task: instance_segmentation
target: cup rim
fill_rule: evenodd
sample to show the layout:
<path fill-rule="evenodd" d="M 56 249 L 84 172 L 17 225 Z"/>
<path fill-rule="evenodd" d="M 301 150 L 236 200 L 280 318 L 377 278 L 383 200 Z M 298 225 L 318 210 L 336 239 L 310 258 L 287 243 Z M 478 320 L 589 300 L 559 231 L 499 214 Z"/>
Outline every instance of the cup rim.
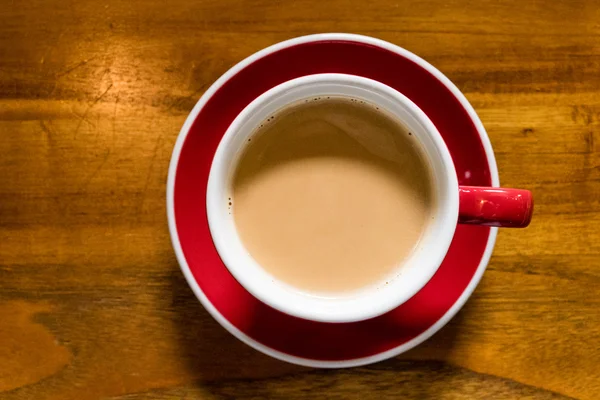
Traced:
<path fill-rule="evenodd" d="M 435 126 L 424 112 L 406 96 L 385 84 L 372 79 L 349 74 L 323 73 L 303 76 L 284 82 L 270 89 L 253 100 L 238 114 L 221 139 L 211 164 L 206 196 L 207 217 L 212 239 L 219 256 L 228 270 L 241 285 L 255 297 L 272 307 L 289 315 L 313 321 L 336 323 L 354 322 L 377 317 L 401 305 L 422 289 L 438 270 L 450 246 L 457 225 L 458 213 L 458 182 L 454 165 L 445 143 Z M 299 88 L 331 83 L 362 88 L 385 94 L 417 121 L 422 127 L 412 131 L 422 130 L 421 135 L 427 136 L 435 148 L 435 156 L 429 155 L 427 162 L 438 165 L 438 176 L 432 177 L 432 181 L 442 179 L 443 183 L 436 186 L 440 203 L 435 206 L 435 220 L 429 223 L 425 231 L 427 241 L 419 241 L 420 247 L 413 252 L 397 271 L 405 276 L 397 279 L 390 279 L 389 284 L 374 289 L 366 289 L 352 297 L 333 300 L 307 294 L 270 276 L 243 248 L 243 243 L 235 233 L 226 236 L 223 218 L 233 219 L 223 211 L 226 196 L 223 191 L 234 167 L 226 158 L 232 153 L 239 152 L 241 146 L 232 144 L 253 115 L 271 102 Z M 278 106 L 279 110 L 294 101 Z M 246 143 L 244 139 L 237 143 Z"/>

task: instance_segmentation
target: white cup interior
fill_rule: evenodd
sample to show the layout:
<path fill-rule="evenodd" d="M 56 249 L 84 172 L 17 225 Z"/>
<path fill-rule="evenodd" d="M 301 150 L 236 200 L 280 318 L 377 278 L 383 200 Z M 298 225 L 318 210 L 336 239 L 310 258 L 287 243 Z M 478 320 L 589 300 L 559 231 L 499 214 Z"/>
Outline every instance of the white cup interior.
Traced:
<path fill-rule="evenodd" d="M 223 262 L 235 278 L 255 297 L 274 308 L 296 317 L 323 322 L 351 322 L 372 318 L 389 311 L 405 302 L 418 292 L 434 275 L 444 258 L 454 235 L 458 216 L 458 184 L 454 167 L 446 145 L 432 122 L 412 101 L 391 87 L 370 79 L 346 74 L 316 74 L 295 79 L 279 85 L 264 93 L 247 106 L 236 118 L 223 136 L 214 157 L 209 177 L 206 202 L 209 226 L 214 243 Z M 229 207 L 232 181 L 237 163 L 248 141 L 258 126 L 287 106 L 303 100 L 323 96 L 343 96 L 361 100 L 376 106 L 398 119 L 415 137 L 430 168 L 434 198 L 432 217 L 412 255 L 380 282 L 355 291 L 329 294 L 316 294 L 300 290 L 276 279 L 260 266 L 245 248 L 237 233 L 234 219 Z"/>

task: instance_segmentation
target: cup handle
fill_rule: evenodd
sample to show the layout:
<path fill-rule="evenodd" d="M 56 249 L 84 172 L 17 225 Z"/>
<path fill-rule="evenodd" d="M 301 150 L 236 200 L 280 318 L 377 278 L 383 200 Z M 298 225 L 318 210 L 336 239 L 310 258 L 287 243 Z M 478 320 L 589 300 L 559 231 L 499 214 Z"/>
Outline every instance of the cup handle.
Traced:
<path fill-rule="evenodd" d="M 531 192 L 527 190 L 502 188 L 486 187 L 459 186 L 459 217 L 458 222 L 462 224 L 467 224 L 500 227 L 504 227 L 523 228 L 528 226 L 531 220 L 533 209 L 533 200 Z"/>

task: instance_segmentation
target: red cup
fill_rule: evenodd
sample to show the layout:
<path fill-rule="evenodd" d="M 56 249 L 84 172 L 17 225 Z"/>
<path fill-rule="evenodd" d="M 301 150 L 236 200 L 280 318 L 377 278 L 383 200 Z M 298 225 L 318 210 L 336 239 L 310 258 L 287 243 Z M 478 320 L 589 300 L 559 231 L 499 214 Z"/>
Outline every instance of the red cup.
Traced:
<path fill-rule="evenodd" d="M 237 115 L 221 139 L 213 158 L 207 186 L 206 202 L 208 222 L 215 247 L 225 265 L 236 279 L 259 300 L 284 313 L 308 320 L 332 323 L 352 322 L 374 318 L 392 310 L 410 299 L 429 282 L 445 258 L 455 234 L 457 222 L 500 227 L 525 227 L 531 219 L 532 203 L 530 192 L 523 190 L 459 186 L 454 162 L 443 138 L 429 117 L 410 99 L 395 89 L 375 80 L 350 74 L 327 73 L 309 75 L 287 81 L 259 95 Z M 310 295 L 297 290 L 290 290 L 288 286 L 277 281 L 258 264 L 241 242 L 228 202 L 237 160 L 257 126 L 284 108 L 307 99 L 330 95 L 343 96 L 360 100 L 386 111 L 403 124 L 414 139 L 413 144 L 419 147 L 429 167 L 432 186 L 436 200 L 432 206 L 431 217 L 411 255 L 398 266 L 402 271 L 402 279 L 391 279 L 381 287 L 377 286 L 353 296 L 334 298 Z"/>

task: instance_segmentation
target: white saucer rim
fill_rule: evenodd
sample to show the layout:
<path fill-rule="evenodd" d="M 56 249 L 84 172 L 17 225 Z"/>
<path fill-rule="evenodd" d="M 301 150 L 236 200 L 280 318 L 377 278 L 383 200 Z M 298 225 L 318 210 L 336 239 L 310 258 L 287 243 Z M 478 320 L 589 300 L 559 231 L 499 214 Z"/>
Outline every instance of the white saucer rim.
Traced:
<path fill-rule="evenodd" d="M 255 349 L 277 359 L 302 366 L 318 368 L 345 368 L 361 366 L 385 360 L 401 354 L 415 347 L 431 337 L 450 321 L 463 306 L 474 291 L 485 271 L 494 248 L 498 228 L 491 228 L 485 250 L 476 271 L 471 280 L 461 295 L 445 314 L 426 330 L 414 338 L 392 349 L 366 357 L 334 361 L 309 359 L 295 356 L 276 350 L 251 338 L 228 321 L 211 303 L 197 283 L 185 258 L 177 232 L 174 210 L 174 188 L 177 165 L 186 138 L 195 120 L 204 106 L 222 85 L 247 66 L 269 54 L 300 44 L 321 41 L 350 41 L 362 43 L 382 48 L 409 59 L 425 69 L 449 89 L 467 112 L 478 132 L 485 152 L 490 171 L 492 186 L 499 186 L 499 178 L 496 161 L 489 138 L 477 114 L 464 95 L 447 77 L 426 61 L 405 49 L 385 41 L 367 36 L 343 33 L 325 33 L 303 36 L 278 43 L 257 52 L 238 63 L 221 76 L 203 95 L 196 104 L 187 118 L 179 133 L 170 162 L 167 183 L 167 217 L 172 244 L 181 269 L 190 287 L 200 302 L 216 321 L 238 339 Z"/>

